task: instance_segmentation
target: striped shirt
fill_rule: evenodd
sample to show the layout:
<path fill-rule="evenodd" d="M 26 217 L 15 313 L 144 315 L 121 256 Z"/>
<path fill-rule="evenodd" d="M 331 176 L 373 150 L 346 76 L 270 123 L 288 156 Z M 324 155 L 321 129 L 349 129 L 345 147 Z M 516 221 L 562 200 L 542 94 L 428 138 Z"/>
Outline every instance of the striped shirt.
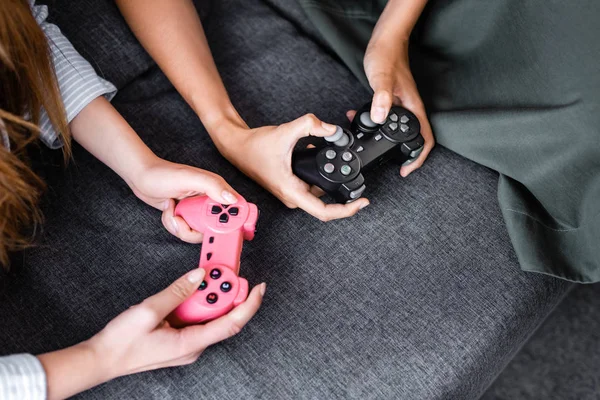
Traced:
<path fill-rule="evenodd" d="M 5 400 L 21 400 L 46 399 L 46 379 L 44 370 L 40 362 L 35 356 L 28 354 L 20 354 L 3 357 L 0 357 L 0 399 Z"/>
<path fill-rule="evenodd" d="M 100 96 L 104 96 L 110 101 L 116 93 L 117 89 L 109 82 L 98 76 L 90 63 L 81 56 L 64 36 L 56 25 L 46 22 L 48 15 L 48 8 L 44 5 L 35 5 L 35 0 L 29 0 L 35 18 L 47 37 L 51 56 L 68 122 L 72 121 L 91 101 Z M 46 112 L 42 110 L 40 118 L 40 133 L 41 139 L 49 148 L 56 149 L 62 147 L 62 142 L 51 124 Z M 2 131 L 2 142 L 7 148 L 9 144 L 6 136 L 6 132 Z"/>
<path fill-rule="evenodd" d="M 57 26 L 46 22 L 48 11 L 46 6 L 36 6 L 33 0 L 29 0 L 34 17 L 44 32 L 48 40 L 52 59 L 68 121 L 71 122 L 91 101 L 100 96 L 104 96 L 110 100 L 116 94 L 116 88 L 109 82 L 98 76 L 91 65 L 80 55 L 63 35 Z M 44 370 L 40 362 L 35 356 L 28 354 L 20 354 L 0 357 L 0 400 L 13 400 L 46 399 L 46 379 Z M 61 140 L 52 126 L 46 113 L 42 110 L 40 122 L 40 130 L 41 140 L 49 147 L 54 149 L 62 147 Z M 8 148 L 10 144 L 0 119 L 0 144 Z"/>

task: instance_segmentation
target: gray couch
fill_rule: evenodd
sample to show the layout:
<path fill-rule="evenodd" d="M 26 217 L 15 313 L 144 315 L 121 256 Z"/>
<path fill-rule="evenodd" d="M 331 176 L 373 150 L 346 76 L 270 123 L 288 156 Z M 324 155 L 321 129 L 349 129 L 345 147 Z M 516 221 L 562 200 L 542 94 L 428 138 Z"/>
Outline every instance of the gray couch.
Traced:
<path fill-rule="evenodd" d="M 164 158 L 209 169 L 225 177 L 238 191 L 261 208 L 260 229 L 254 241 L 245 245 L 241 272 L 253 284 L 266 281 L 269 286 L 262 309 L 241 334 L 206 351 L 197 364 L 122 378 L 82 394 L 81 398 L 173 399 L 186 398 L 353 398 L 478 399 L 573 286 L 562 281 L 520 271 L 496 201 L 497 174 L 438 146 L 419 171 L 403 181 L 392 164 L 368 176 L 371 205 L 352 218 L 325 224 L 298 210 L 289 210 L 219 156 L 202 125 L 131 34 L 110 0 L 48 1 L 51 17 L 87 59 L 120 90 L 113 103 L 151 148 Z M 38 246 L 24 254 L 24 266 L 1 278 L 0 309 L 2 352 L 40 352 L 73 344 L 92 335 L 119 312 L 155 292 L 197 263 L 198 247 L 179 242 L 162 229 L 157 211 L 145 207 L 113 173 L 77 146 L 70 167 L 48 172 L 50 187 L 44 206 L 46 224 Z M 232 100 L 250 126 L 283 123 L 310 111 L 330 122 L 345 123 L 344 112 L 369 100 L 369 93 L 322 44 L 293 1 L 221 0 L 199 5 L 213 54 Z"/>

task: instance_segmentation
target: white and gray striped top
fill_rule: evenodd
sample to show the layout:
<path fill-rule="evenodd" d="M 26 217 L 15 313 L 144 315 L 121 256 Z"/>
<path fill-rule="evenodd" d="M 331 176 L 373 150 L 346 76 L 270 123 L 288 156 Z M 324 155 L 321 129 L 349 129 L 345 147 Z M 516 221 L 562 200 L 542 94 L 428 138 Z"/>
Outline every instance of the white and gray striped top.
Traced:
<path fill-rule="evenodd" d="M 114 85 L 98 76 L 91 65 L 75 50 L 71 44 L 62 34 L 58 27 L 47 22 L 48 11 L 46 6 L 36 6 L 34 0 L 29 0 L 35 18 L 45 33 L 48 40 L 61 94 L 69 123 L 86 106 L 97 97 L 104 96 L 110 100 L 116 92 Z M 0 399 L 7 400 L 46 399 L 46 381 L 44 369 L 39 361 L 35 356 L 28 354 L 19 354 L 4 357 L 0 357 Z M 51 148 L 59 148 L 62 144 L 57 134 L 54 130 L 45 112 L 42 112 L 40 123 L 42 141 Z M 0 145 L 10 146 L 5 133 L 2 129 L 2 123 L 0 119 Z"/>
<path fill-rule="evenodd" d="M 35 0 L 29 0 L 34 17 L 44 32 L 48 40 L 52 59 L 67 116 L 69 122 L 73 120 L 83 108 L 96 98 L 102 95 L 111 100 L 117 90 L 111 83 L 98 76 L 90 63 L 81 56 L 64 36 L 56 25 L 46 22 L 48 15 L 48 8 L 44 5 L 35 5 Z M 40 125 L 41 140 L 50 148 L 56 149 L 62 146 L 61 140 L 53 128 L 46 113 L 42 110 Z M 9 145 L 7 140 L 6 133 L 0 129 L 3 137 L 0 142 L 7 146 Z"/>
<path fill-rule="evenodd" d="M 0 399 L 7 400 L 17 399 L 21 400 L 30 399 L 45 399 L 47 390 L 45 372 L 40 362 L 35 356 L 28 354 L 19 354 L 4 357 L 0 357 Z"/>

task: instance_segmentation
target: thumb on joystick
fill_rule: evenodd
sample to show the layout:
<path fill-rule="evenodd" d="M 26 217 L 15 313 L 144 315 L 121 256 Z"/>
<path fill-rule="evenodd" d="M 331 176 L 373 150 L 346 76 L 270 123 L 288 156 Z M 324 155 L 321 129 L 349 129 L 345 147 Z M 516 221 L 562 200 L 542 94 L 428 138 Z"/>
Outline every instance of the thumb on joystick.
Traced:
<path fill-rule="evenodd" d="M 349 143 L 350 139 L 349 137 L 340 126 L 336 126 L 336 131 L 333 135 L 325 137 L 325 140 L 332 143 L 337 146 L 342 147 L 346 146 Z"/>

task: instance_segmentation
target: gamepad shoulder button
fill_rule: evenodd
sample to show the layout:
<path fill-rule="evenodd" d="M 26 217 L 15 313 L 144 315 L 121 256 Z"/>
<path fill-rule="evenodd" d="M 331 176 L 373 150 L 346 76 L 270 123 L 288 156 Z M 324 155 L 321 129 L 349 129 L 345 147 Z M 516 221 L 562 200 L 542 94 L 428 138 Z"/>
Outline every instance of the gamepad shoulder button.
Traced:
<path fill-rule="evenodd" d="M 354 200 L 360 197 L 366 188 L 366 185 L 363 184 L 361 187 L 355 190 L 350 192 L 349 196 L 351 200 Z"/>

